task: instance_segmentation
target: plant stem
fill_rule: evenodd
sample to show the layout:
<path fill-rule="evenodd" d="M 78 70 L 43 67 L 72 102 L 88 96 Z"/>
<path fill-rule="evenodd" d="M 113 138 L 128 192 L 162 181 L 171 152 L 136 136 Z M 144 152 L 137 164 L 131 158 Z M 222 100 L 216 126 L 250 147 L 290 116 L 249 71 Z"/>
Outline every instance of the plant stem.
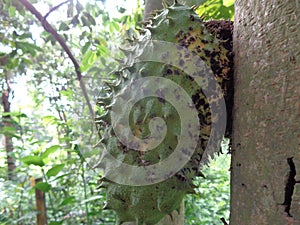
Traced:
<path fill-rule="evenodd" d="M 81 174 L 83 183 L 84 187 L 83 185 L 84 191 L 84 198 L 86 201 L 87 197 L 87 186 L 85 180 L 85 172 L 84 163 L 82 159 L 81 166 L 82 172 Z M 85 202 L 85 212 L 87 221 L 87 225 L 90 225 L 91 224 L 90 221 L 89 215 L 88 202 Z"/>
<path fill-rule="evenodd" d="M 57 220 L 56 212 L 52 199 L 50 192 L 52 192 L 51 188 L 48 193 L 49 202 L 52 209 L 52 214 L 55 220 Z M 45 173 L 43 167 L 42 169 L 43 179 L 44 179 L 47 184 L 48 182 L 48 181 Z"/>

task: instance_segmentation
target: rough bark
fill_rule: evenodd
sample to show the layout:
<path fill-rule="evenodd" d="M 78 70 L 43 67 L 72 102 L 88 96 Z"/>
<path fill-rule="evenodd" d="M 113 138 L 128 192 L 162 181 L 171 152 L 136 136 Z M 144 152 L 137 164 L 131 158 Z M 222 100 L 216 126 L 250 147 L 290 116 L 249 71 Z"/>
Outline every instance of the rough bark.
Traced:
<path fill-rule="evenodd" d="M 36 218 L 37 218 L 36 223 L 38 225 L 46 225 L 48 224 L 47 219 L 47 211 L 46 204 L 45 193 L 42 191 L 36 188 L 35 191 L 36 209 L 37 213 Z M 36 185 L 38 183 L 43 181 L 43 179 L 41 178 L 34 179 L 32 176 L 30 179 L 31 185 L 32 187 Z"/>
<path fill-rule="evenodd" d="M 268 1 L 252 0 L 254 1 L 236 0 L 235 7 L 234 40 L 235 62 L 235 95 L 232 156 L 231 199 L 231 212 L 230 225 L 267 225 L 300 224 L 300 185 L 295 182 L 300 179 L 300 93 L 300 18 L 300 6 L 297 0 L 282 1 L 278 0 Z"/>

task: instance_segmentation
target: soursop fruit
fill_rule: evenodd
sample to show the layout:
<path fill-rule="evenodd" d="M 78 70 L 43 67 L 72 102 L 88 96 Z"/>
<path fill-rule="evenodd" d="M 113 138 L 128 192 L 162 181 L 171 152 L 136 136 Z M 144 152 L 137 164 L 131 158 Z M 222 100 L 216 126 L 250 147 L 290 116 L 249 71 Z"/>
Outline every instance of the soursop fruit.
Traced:
<path fill-rule="evenodd" d="M 104 175 L 101 179 L 100 188 L 106 188 L 106 203 L 104 208 L 115 210 L 117 217 L 117 224 L 131 221 L 135 221 L 137 225 L 153 225 L 160 221 L 164 216 L 169 215 L 176 209 L 179 213 L 180 204 L 185 194 L 194 193 L 193 179 L 198 176 L 202 176 L 200 165 L 207 151 L 218 151 L 225 130 L 212 129 L 213 125 L 226 121 L 226 109 L 224 110 L 224 102 L 222 89 L 225 91 L 232 72 L 229 48 L 224 47 L 225 41 L 218 39 L 214 33 L 207 29 L 205 24 L 192 8 L 177 3 L 157 12 L 141 29 L 138 36 L 132 35 L 127 48 L 123 50 L 126 56 L 123 62 L 124 66 L 121 70 L 114 72 L 117 81 L 107 84 L 103 89 L 103 96 L 99 97 L 97 104 L 99 110 L 96 122 L 99 134 L 101 138 L 100 142 L 104 149 L 99 166 L 104 168 Z M 178 148 L 181 142 L 191 146 Z M 199 128 L 195 133 L 183 132 Z M 184 99 L 189 104 L 179 103 Z M 211 141 L 211 136 L 216 137 Z M 172 80 L 173 84 L 167 82 Z M 175 47 L 175 51 L 170 50 Z M 185 95 L 180 89 L 184 90 Z"/>

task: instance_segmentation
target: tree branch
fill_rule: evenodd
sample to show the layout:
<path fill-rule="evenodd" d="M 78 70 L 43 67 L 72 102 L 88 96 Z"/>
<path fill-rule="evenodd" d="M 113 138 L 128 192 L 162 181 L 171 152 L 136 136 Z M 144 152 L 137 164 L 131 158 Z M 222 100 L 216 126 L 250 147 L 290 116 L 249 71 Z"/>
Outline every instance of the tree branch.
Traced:
<path fill-rule="evenodd" d="M 222 217 L 220 220 L 222 221 L 224 225 L 228 225 L 228 224 L 224 218 Z"/>
<path fill-rule="evenodd" d="M 94 111 L 89 99 L 86 89 L 86 87 L 82 78 L 82 75 L 80 71 L 80 67 L 79 64 L 70 50 L 63 39 L 46 19 L 41 14 L 28 0 L 19 0 L 26 8 L 28 10 L 40 21 L 45 30 L 46 31 L 52 34 L 56 41 L 60 44 L 64 51 L 65 51 L 72 62 L 74 66 L 78 81 L 79 81 L 80 85 L 82 91 L 87 104 L 91 115 L 94 121 Z"/>
<path fill-rule="evenodd" d="M 58 5 L 51 8 L 48 13 L 44 16 L 44 20 L 46 20 L 47 17 L 54 11 L 63 5 L 71 1 L 72 0 L 67 0 L 63 2 Z"/>

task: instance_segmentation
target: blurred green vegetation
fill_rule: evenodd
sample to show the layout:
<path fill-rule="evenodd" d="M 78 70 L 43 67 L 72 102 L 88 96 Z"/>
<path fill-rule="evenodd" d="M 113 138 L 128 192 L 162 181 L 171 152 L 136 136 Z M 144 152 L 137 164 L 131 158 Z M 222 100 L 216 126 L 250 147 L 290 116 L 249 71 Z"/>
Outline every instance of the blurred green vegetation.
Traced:
<path fill-rule="evenodd" d="M 188 225 L 194 224 L 209 225 L 218 225 L 222 223 L 220 219 L 223 218 L 227 221 L 229 220 L 229 211 L 230 189 L 230 155 L 226 154 L 220 154 L 210 161 L 209 166 L 204 166 L 202 171 L 206 178 L 198 178 L 196 182 L 199 186 L 196 191 L 198 193 L 194 195 L 187 195 L 185 198 L 185 224 Z"/>

